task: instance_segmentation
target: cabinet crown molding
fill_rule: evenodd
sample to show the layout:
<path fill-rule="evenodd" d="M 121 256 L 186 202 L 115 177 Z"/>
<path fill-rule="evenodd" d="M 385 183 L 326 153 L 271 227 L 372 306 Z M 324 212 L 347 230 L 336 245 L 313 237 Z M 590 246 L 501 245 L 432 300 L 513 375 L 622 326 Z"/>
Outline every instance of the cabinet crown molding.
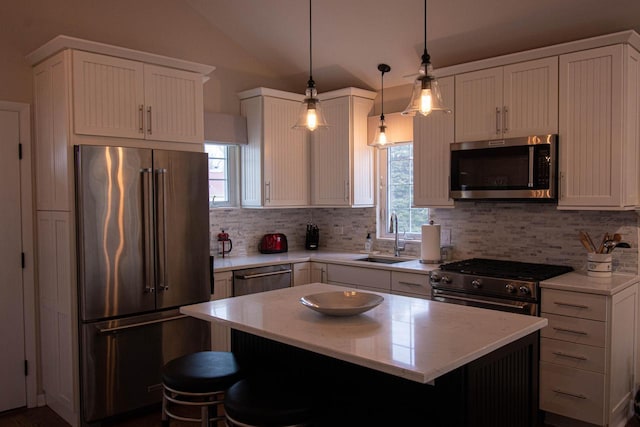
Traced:
<path fill-rule="evenodd" d="M 515 53 L 459 64 L 441 68 L 434 70 L 434 74 L 438 77 L 454 75 L 484 69 L 496 67 L 553 56 L 557 56 L 578 51 L 587 50 L 610 45 L 621 44 L 627 44 L 640 51 L 640 36 L 635 30 L 627 30 L 620 32 L 592 37 L 549 46 L 542 47 Z"/>
<path fill-rule="evenodd" d="M 26 60 L 32 65 L 35 65 L 58 52 L 67 49 L 75 49 L 117 57 L 183 70 L 194 72 L 207 76 L 215 70 L 215 66 L 192 62 L 160 55 L 108 44 L 81 39 L 63 35 L 59 35 L 32 52 L 26 56 Z"/>
<path fill-rule="evenodd" d="M 376 98 L 377 92 L 362 89 L 353 87 L 349 87 L 328 92 L 319 93 L 317 97 L 321 100 L 326 100 L 346 96 L 356 96 L 372 100 Z"/>
<path fill-rule="evenodd" d="M 289 100 L 301 102 L 305 99 L 305 95 L 301 94 L 288 92 L 264 87 L 259 87 L 243 91 L 238 93 L 237 95 L 241 101 L 242 100 L 260 96 L 267 96 Z"/>

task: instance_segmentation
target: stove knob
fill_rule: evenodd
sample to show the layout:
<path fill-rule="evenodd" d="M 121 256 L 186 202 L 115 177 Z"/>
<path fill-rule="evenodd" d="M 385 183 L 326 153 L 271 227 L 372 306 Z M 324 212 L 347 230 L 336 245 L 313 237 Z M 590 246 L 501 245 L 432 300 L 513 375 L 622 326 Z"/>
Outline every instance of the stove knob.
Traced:
<path fill-rule="evenodd" d="M 531 291 L 530 290 L 527 286 L 520 286 L 519 289 L 520 293 L 524 294 L 525 295 L 530 295 Z"/>
<path fill-rule="evenodd" d="M 440 282 L 441 278 L 440 274 L 438 273 L 431 273 L 430 278 L 431 282 L 438 283 L 436 282 Z"/>
<path fill-rule="evenodd" d="M 474 279 L 471 283 L 474 289 L 480 289 L 482 287 L 482 283 L 481 283 L 480 279 Z"/>
<path fill-rule="evenodd" d="M 516 292 L 517 291 L 515 286 L 513 284 L 509 283 L 510 284 L 505 285 L 505 290 L 508 292 L 506 293 L 512 294 Z"/>
<path fill-rule="evenodd" d="M 444 275 L 441 279 L 442 282 L 446 284 L 450 284 L 452 281 L 452 279 L 448 276 Z"/>

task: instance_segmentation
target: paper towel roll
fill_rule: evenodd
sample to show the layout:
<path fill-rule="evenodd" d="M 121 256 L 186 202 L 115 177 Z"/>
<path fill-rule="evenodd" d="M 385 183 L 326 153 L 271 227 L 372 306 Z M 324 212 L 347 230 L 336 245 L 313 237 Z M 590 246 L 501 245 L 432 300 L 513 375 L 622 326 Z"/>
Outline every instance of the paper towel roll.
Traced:
<path fill-rule="evenodd" d="M 421 234 L 422 232 L 421 241 L 421 262 L 426 263 L 436 263 L 440 262 L 441 255 L 440 252 L 440 230 L 441 228 L 439 224 L 431 224 L 427 225 L 422 225 Z"/>

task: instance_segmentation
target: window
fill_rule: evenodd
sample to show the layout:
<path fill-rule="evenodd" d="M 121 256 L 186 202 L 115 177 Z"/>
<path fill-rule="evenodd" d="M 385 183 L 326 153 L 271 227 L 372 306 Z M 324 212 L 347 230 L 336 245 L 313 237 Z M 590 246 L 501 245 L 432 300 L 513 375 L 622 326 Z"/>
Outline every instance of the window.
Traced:
<path fill-rule="evenodd" d="M 396 212 L 398 219 L 398 229 L 401 236 L 406 232 L 406 237 L 420 239 L 421 233 L 421 226 L 429 221 L 429 208 L 413 208 L 413 144 L 404 144 L 392 146 L 384 150 L 379 150 L 380 170 L 380 184 L 379 188 L 380 214 L 379 218 L 382 222 L 379 226 L 379 237 L 392 237 L 393 233 L 389 233 L 390 217 L 392 212 Z"/>
<path fill-rule="evenodd" d="M 237 206 L 237 181 L 237 155 L 238 147 L 232 145 L 212 144 L 205 144 L 205 150 L 208 155 L 209 200 L 209 207 L 222 207 Z"/>

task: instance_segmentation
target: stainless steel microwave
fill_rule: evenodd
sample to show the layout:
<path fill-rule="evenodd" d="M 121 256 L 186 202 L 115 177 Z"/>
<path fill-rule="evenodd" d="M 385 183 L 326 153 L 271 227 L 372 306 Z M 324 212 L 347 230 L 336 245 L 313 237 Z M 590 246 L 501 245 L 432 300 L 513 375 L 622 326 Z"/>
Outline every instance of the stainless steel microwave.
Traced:
<path fill-rule="evenodd" d="M 550 134 L 500 140 L 454 143 L 450 147 L 451 154 L 450 161 L 450 196 L 454 199 L 509 199 L 547 201 L 557 200 L 557 135 Z"/>

